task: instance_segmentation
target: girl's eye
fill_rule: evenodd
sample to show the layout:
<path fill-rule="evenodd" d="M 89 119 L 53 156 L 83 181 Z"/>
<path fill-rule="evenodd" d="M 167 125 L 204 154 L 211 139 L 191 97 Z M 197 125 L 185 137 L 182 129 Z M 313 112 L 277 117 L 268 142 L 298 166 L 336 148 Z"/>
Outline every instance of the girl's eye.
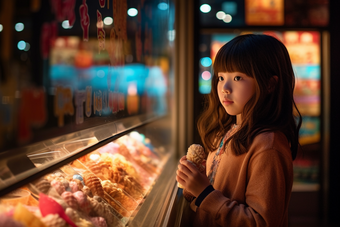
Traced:
<path fill-rule="evenodd" d="M 225 79 L 221 76 L 219 76 L 218 79 L 219 81 L 223 81 Z"/>
<path fill-rule="evenodd" d="M 237 77 L 234 77 L 234 81 L 238 81 L 242 79 L 243 78 L 239 76 L 235 76 Z"/>

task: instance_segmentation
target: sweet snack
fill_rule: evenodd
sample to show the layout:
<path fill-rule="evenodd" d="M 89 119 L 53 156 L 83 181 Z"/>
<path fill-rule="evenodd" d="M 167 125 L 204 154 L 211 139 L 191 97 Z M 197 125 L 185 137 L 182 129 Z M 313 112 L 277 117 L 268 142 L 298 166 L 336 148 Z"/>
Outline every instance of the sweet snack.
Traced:
<path fill-rule="evenodd" d="M 23 224 L 18 221 L 15 220 L 9 216 L 3 213 L 0 213 L 0 226 L 6 227 L 4 226 L 17 227 L 26 227 Z"/>
<path fill-rule="evenodd" d="M 85 186 L 84 186 L 81 191 L 88 196 L 92 198 L 93 196 L 93 195 L 89 187 Z"/>
<path fill-rule="evenodd" d="M 78 202 L 77 200 L 71 192 L 66 191 L 62 193 L 61 196 L 68 205 L 70 207 L 76 210 L 80 209 L 79 208 Z"/>
<path fill-rule="evenodd" d="M 91 221 L 95 226 L 96 227 L 107 227 L 107 224 L 104 218 L 102 217 L 91 217 L 91 219 L 90 217 Z"/>
<path fill-rule="evenodd" d="M 71 192 L 75 192 L 80 190 L 78 185 L 77 182 L 73 181 L 72 180 L 69 184 L 71 191 Z"/>
<path fill-rule="evenodd" d="M 111 181 L 118 184 L 120 188 L 124 189 L 125 191 L 135 199 L 137 200 L 142 198 L 144 195 L 144 189 L 133 177 L 129 176 L 127 172 L 122 168 L 120 167 L 116 167 L 113 173 L 113 177 Z"/>
<path fill-rule="evenodd" d="M 67 209 L 66 207 L 65 214 L 76 224 L 78 223 L 76 223 L 77 221 L 80 217 L 77 211 L 69 207 Z"/>
<path fill-rule="evenodd" d="M 66 223 L 73 227 L 77 227 L 76 226 L 68 216 L 66 215 L 64 210 L 62 206 L 57 202 L 53 199 L 48 196 L 47 196 L 42 193 L 40 193 L 39 198 L 40 196 L 39 203 L 39 208 L 42 216 L 45 217 L 50 214 L 55 214 L 59 215 L 59 217 L 66 221 Z"/>
<path fill-rule="evenodd" d="M 84 179 L 85 185 L 89 187 L 93 195 L 95 195 L 103 197 L 104 195 L 104 191 L 101 184 L 99 179 L 92 173 L 88 171 L 86 171 L 83 173 L 83 177 Z"/>
<path fill-rule="evenodd" d="M 28 210 L 20 203 L 19 203 L 14 210 L 13 219 L 18 221 L 22 223 L 27 226 L 44 227 L 45 227 L 45 225 L 41 220 Z"/>
<path fill-rule="evenodd" d="M 115 168 L 121 168 L 125 170 L 128 174 L 136 178 L 137 179 L 139 178 L 139 174 L 138 173 L 132 164 L 128 161 L 127 161 L 125 157 L 117 153 L 113 155 L 108 153 L 103 153 L 100 158 L 100 162 L 108 163 L 111 167 L 113 172 L 115 171 Z"/>
<path fill-rule="evenodd" d="M 204 149 L 201 145 L 197 144 L 192 144 L 188 149 L 187 156 L 187 160 L 195 165 L 201 170 L 205 168 L 202 164 L 205 159 L 206 159 L 207 155 L 204 151 Z"/>
<path fill-rule="evenodd" d="M 50 182 L 46 179 L 42 178 L 38 180 L 33 182 L 33 183 L 37 190 L 39 190 L 39 192 L 41 192 L 45 194 L 47 194 L 51 186 Z"/>
<path fill-rule="evenodd" d="M 75 180 L 79 180 L 83 185 L 84 183 L 84 181 L 82 176 L 78 174 L 75 174 L 75 176 L 74 174 L 72 178 Z"/>
<path fill-rule="evenodd" d="M 92 209 L 90 201 L 88 199 L 87 195 L 85 194 L 81 191 L 76 191 L 78 192 L 73 193 L 73 195 L 77 201 L 80 208 L 85 214 L 89 214 L 89 213 L 91 210 Z"/>
<path fill-rule="evenodd" d="M 104 197 L 107 202 L 120 214 L 125 217 L 128 217 L 132 214 L 124 208 L 118 203 L 111 198 L 108 194 L 105 194 Z"/>
<path fill-rule="evenodd" d="M 206 168 L 205 167 L 203 164 L 203 163 L 207 156 L 205 152 L 204 153 L 204 149 L 201 145 L 197 144 L 192 144 L 188 149 L 186 157 L 188 162 L 192 163 L 195 166 L 200 170 L 198 171 L 202 171 Z M 179 183 L 178 182 L 178 187 L 181 188 L 183 188 L 183 186 Z"/>
<path fill-rule="evenodd" d="M 66 191 L 64 184 L 60 181 L 58 180 L 52 180 L 51 182 L 51 186 L 55 187 L 54 188 L 59 194 L 60 195 L 65 191 Z"/>
<path fill-rule="evenodd" d="M 100 162 L 90 161 L 86 163 L 86 166 L 98 177 L 102 180 L 107 180 L 112 178 L 112 169 L 110 164 L 109 163 L 98 161 Z"/>
<path fill-rule="evenodd" d="M 47 215 L 41 219 L 44 224 L 49 227 L 66 227 L 66 221 L 64 219 L 60 218 L 58 214 L 51 214 Z"/>
<path fill-rule="evenodd" d="M 124 192 L 121 188 L 120 189 L 116 183 L 111 183 L 111 182 L 107 180 L 102 182 L 102 185 L 105 191 L 106 192 L 114 199 L 120 203 L 126 210 L 131 211 L 135 210 L 138 205 L 138 203 L 133 199 L 124 193 Z"/>
<path fill-rule="evenodd" d="M 90 214 L 93 216 L 99 216 L 103 217 L 106 221 L 106 222 L 109 227 L 124 226 L 122 222 L 119 220 L 123 218 L 124 217 L 120 214 L 104 201 L 101 197 L 95 196 L 92 198 L 90 198 L 91 205 L 92 209 Z"/>
<path fill-rule="evenodd" d="M 57 172 L 50 174 L 46 176 L 46 179 L 50 182 L 54 180 L 61 181 L 65 179 L 65 174 L 61 172 Z"/>

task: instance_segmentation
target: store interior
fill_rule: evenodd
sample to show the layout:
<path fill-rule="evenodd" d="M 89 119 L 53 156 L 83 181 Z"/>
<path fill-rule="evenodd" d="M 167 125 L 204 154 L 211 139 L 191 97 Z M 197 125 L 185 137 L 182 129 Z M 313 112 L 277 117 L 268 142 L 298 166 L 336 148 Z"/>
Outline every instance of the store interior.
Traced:
<path fill-rule="evenodd" d="M 4 1 L 0 2 L 0 211 L 0 226 L 101 226 L 185 226 L 184 208 L 186 203 L 175 179 L 178 160 L 184 155 L 191 144 L 202 144 L 196 124 L 205 104 L 205 99 L 211 90 L 212 67 L 216 53 L 220 47 L 238 35 L 251 33 L 272 35 L 287 47 L 296 77 L 294 99 L 303 119 L 299 135 L 300 151 L 293 163 L 294 179 L 289 209 L 289 227 L 339 227 L 340 179 L 338 131 L 340 110 L 339 94 L 340 74 L 340 51 L 339 2 L 324 0 L 187 0 L 50 0 L 24 0 Z"/>

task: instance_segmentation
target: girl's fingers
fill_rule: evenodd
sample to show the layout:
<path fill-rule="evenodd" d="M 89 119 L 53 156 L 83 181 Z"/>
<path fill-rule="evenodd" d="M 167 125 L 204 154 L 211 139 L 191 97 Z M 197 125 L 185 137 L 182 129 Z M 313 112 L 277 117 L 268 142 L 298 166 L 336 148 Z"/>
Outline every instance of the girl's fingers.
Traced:
<path fill-rule="evenodd" d="M 183 164 L 179 164 L 178 166 L 178 170 L 186 175 L 189 175 L 191 171 L 184 165 Z"/>
<path fill-rule="evenodd" d="M 195 166 L 191 163 L 185 160 L 186 161 L 182 161 L 181 164 L 186 167 L 189 171 L 193 173 L 198 171 L 196 166 Z"/>
<path fill-rule="evenodd" d="M 188 177 L 186 174 L 179 170 L 176 171 L 177 176 L 178 176 L 183 179 L 189 178 Z"/>
<path fill-rule="evenodd" d="M 185 185 L 185 181 L 181 178 L 178 176 L 176 176 L 176 181 L 182 185 Z"/>
<path fill-rule="evenodd" d="M 186 156 L 183 156 L 180 160 L 180 162 L 186 160 L 187 160 Z"/>

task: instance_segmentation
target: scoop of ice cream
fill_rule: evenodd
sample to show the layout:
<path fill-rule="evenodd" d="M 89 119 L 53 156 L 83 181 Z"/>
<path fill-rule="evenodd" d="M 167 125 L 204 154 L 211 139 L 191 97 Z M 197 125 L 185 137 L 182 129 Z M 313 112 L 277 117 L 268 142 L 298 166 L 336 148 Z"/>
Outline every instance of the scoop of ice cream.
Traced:
<path fill-rule="evenodd" d="M 196 164 L 200 164 L 205 160 L 207 155 L 206 154 L 204 151 L 204 149 L 201 145 L 197 144 L 192 144 L 188 149 L 186 157 L 188 158 L 186 159 Z"/>
<path fill-rule="evenodd" d="M 204 149 L 201 145 L 197 144 L 192 144 L 188 149 L 187 154 L 186 156 L 187 160 L 196 166 L 199 170 L 201 173 L 205 168 L 204 164 L 203 166 L 203 161 L 206 159 L 207 155 L 204 151 Z M 183 188 L 183 186 L 179 183 L 178 182 L 178 187 L 181 188 Z"/>
<path fill-rule="evenodd" d="M 67 225 L 66 221 L 61 218 L 58 214 L 50 214 L 42 218 L 42 220 L 46 226 L 53 227 L 63 227 Z"/>
<path fill-rule="evenodd" d="M 104 218 L 102 217 L 91 217 L 91 219 L 92 223 L 96 226 L 94 227 L 107 227 L 107 224 Z"/>

